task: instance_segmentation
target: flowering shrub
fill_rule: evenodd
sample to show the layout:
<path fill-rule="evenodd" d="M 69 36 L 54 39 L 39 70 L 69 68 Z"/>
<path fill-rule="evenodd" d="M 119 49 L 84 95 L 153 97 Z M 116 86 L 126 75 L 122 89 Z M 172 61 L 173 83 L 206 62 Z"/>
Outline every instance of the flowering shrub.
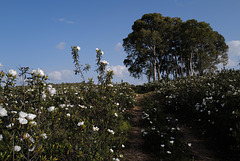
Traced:
<path fill-rule="evenodd" d="M 143 105 L 143 110 L 141 118 L 141 124 L 142 130 L 141 128 L 142 135 L 144 139 L 144 145 L 145 149 L 151 153 L 155 154 L 158 158 L 160 160 L 170 161 L 175 160 L 191 160 L 192 156 L 193 156 L 190 150 L 191 143 L 186 144 L 180 141 L 180 135 L 179 131 L 180 129 L 179 124 L 179 120 L 163 113 L 161 103 L 159 106 L 160 100 L 159 102 L 158 98 L 150 97 L 152 98 L 145 98 L 145 99 L 142 105 Z"/>
<path fill-rule="evenodd" d="M 101 56 L 103 52 L 99 50 L 100 52 L 97 51 L 97 71 L 99 74 L 99 84 L 97 85 L 90 79 L 88 83 L 68 84 L 47 84 L 47 75 L 40 69 L 29 71 L 29 67 L 21 67 L 19 72 L 10 69 L 8 73 L 0 72 L 0 160 L 110 160 L 115 159 L 119 160 L 123 157 L 122 150 L 126 141 L 129 128 L 126 125 L 126 117 L 125 113 L 127 108 L 131 108 L 134 104 L 134 92 L 127 83 L 117 84 L 111 84 L 113 72 L 105 70 L 107 63 L 101 60 Z M 71 47 L 75 55 L 80 49 L 80 47 Z M 21 86 L 16 86 L 16 82 L 20 76 Z M 77 64 L 77 72 L 81 71 L 81 65 Z"/>
<path fill-rule="evenodd" d="M 240 152 L 240 106 L 239 102 L 240 98 L 240 71 L 230 70 L 224 70 L 220 72 L 209 74 L 205 76 L 197 76 L 171 81 L 163 81 L 155 86 L 155 94 L 157 98 L 163 102 L 164 112 L 168 113 L 172 113 L 178 116 L 183 122 L 196 129 L 200 135 L 206 136 L 218 149 L 221 148 L 227 153 L 231 154 L 232 158 Z"/>

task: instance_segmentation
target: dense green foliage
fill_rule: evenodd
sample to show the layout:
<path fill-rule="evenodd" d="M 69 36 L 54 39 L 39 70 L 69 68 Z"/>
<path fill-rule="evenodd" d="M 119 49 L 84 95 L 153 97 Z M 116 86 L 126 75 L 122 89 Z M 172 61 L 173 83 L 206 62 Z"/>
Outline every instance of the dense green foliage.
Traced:
<path fill-rule="evenodd" d="M 171 114 L 178 118 L 181 123 L 186 124 L 194 129 L 198 132 L 199 136 L 209 139 L 209 144 L 214 149 L 218 149 L 215 151 L 221 151 L 220 157 L 227 158 L 231 158 L 233 160 L 239 158 L 240 148 L 240 81 L 240 70 L 224 70 L 223 71 L 206 75 L 207 76 L 196 76 L 180 79 L 173 81 L 162 81 L 158 83 L 145 85 L 146 90 L 155 88 L 155 92 L 156 101 L 160 102 L 158 107 L 151 107 L 162 111 L 165 113 Z M 157 118 L 157 124 L 161 124 L 162 120 Z M 150 108 L 149 111 L 154 110 Z"/>
<path fill-rule="evenodd" d="M 0 160 L 87 160 L 118 160 L 123 157 L 122 151 L 125 145 L 130 128 L 126 111 L 134 105 L 135 96 L 134 92 L 127 83 L 117 84 L 112 84 L 113 71 L 109 70 L 105 70 L 107 63 L 101 60 L 102 54 L 101 50 L 96 50 L 97 54 L 97 62 L 98 84 L 95 84 L 90 78 L 87 83 L 54 85 L 46 83 L 47 77 L 41 69 L 29 71 L 29 67 L 21 67 L 19 75 L 16 71 L 11 69 L 6 74 L 1 70 L 0 77 Z M 81 47 L 72 47 L 76 74 L 82 74 L 82 67 L 79 63 L 77 53 Z M 19 76 L 20 86 L 15 86 Z"/>
<path fill-rule="evenodd" d="M 210 24 L 203 22 L 199 22 L 196 20 L 188 20 L 184 23 L 180 18 L 174 17 L 175 18 L 165 17 L 157 13 L 151 13 L 149 14 L 144 14 L 141 19 L 135 21 L 132 27 L 132 31 L 123 41 L 123 46 L 128 55 L 124 61 L 124 62 L 131 75 L 138 78 L 143 74 L 148 76 L 149 82 L 152 77 L 153 81 L 159 80 L 163 77 L 169 78 L 170 76 L 174 78 L 197 74 L 203 75 L 203 74 L 216 69 L 216 65 L 220 63 L 227 64 L 228 59 L 227 52 L 228 46 L 226 45 L 224 37 L 216 31 L 211 28 Z"/>

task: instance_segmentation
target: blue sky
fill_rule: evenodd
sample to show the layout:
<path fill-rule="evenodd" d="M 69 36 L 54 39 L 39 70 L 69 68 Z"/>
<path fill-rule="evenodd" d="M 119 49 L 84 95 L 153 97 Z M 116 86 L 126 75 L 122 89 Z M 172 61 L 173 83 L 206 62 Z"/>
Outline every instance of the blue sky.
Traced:
<path fill-rule="evenodd" d="M 0 1 L 0 61 L 2 65 L 1 70 L 7 71 L 10 69 L 16 69 L 20 66 L 27 66 L 31 69 L 41 68 L 50 78 L 49 82 L 59 83 L 64 82 L 77 82 L 82 81 L 80 77 L 73 74 L 74 67 L 71 55 L 71 45 L 77 45 L 81 47 L 80 53 L 80 62 L 83 64 L 87 63 L 92 66 L 91 70 L 85 77 L 93 77 L 96 81 L 96 73 L 94 73 L 95 65 L 96 47 L 104 51 L 103 59 L 109 62 L 109 67 L 115 71 L 114 82 L 127 81 L 132 84 L 141 84 L 147 81 L 145 77 L 141 79 L 136 79 L 129 77 L 129 74 L 124 66 L 123 61 L 126 55 L 121 46 L 123 39 L 132 31 L 131 27 L 136 20 L 141 18 L 143 14 L 156 12 L 160 13 L 164 16 L 179 17 L 184 21 L 191 19 L 195 19 L 199 21 L 204 21 L 208 23 L 212 26 L 213 30 L 217 31 L 224 36 L 229 47 L 229 68 L 238 68 L 238 64 L 240 53 L 240 23 L 239 19 L 240 13 L 240 0 L 123 0 L 119 1 L 111 0 L 91 0 L 87 1 L 73 0 L 21 0 L 10 0 L 8 1 Z"/>

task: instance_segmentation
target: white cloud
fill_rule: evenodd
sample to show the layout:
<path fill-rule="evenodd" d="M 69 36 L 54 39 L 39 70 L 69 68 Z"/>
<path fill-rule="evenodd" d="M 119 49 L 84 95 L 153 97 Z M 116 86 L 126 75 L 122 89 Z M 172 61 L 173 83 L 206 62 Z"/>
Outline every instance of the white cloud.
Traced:
<path fill-rule="evenodd" d="M 240 48 L 240 40 L 233 40 L 235 41 L 231 41 L 227 43 L 229 47 L 228 57 L 229 57 L 228 63 L 226 67 L 229 68 L 237 68 L 238 64 L 239 64 Z"/>
<path fill-rule="evenodd" d="M 64 18 L 59 18 L 58 21 L 63 23 L 70 24 L 74 24 L 74 22 L 72 21 L 67 20 Z"/>
<path fill-rule="evenodd" d="M 73 71 L 69 70 L 62 70 L 60 71 L 54 71 L 48 74 L 48 76 L 51 82 L 52 81 L 65 81 L 69 79 L 70 77 L 71 79 L 73 75 Z"/>
<path fill-rule="evenodd" d="M 128 69 L 124 66 L 122 65 L 118 65 L 116 66 L 112 66 L 108 67 L 112 70 L 113 70 L 115 76 L 120 77 L 124 77 L 124 75 L 128 73 Z"/>
<path fill-rule="evenodd" d="M 115 51 L 121 51 L 122 47 L 122 45 L 119 41 L 115 46 L 114 50 L 115 48 Z"/>
<path fill-rule="evenodd" d="M 238 40 L 233 40 L 235 41 L 231 41 L 228 43 L 229 49 L 229 54 L 231 55 L 235 55 L 240 56 L 240 41 Z"/>
<path fill-rule="evenodd" d="M 61 50 L 65 49 L 66 43 L 65 42 L 61 42 L 55 47 L 60 50 Z"/>

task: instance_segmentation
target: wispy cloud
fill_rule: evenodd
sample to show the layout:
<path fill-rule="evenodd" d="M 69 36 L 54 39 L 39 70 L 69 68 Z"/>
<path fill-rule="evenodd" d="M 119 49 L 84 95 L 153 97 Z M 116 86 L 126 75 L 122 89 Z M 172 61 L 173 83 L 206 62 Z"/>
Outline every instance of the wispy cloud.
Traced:
<path fill-rule="evenodd" d="M 56 20 L 58 20 L 58 21 L 63 23 L 70 24 L 74 24 L 76 22 L 68 20 L 64 18 L 60 18 Z"/>
<path fill-rule="evenodd" d="M 72 70 L 63 70 L 59 71 L 54 71 L 48 74 L 48 76 L 51 82 L 52 81 L 63 81 L 63 82 L 72 78 L 74 73 L 73 72 Z"/>
<path fill-rule="evenodd" d="M 61 50 L 65 49 L 66 43 L 65 42 L 61 42 L 55 47 L 60 50 Z"/>
<path fill-rule="evenodd" d="M 128 69 L 124 66 L 122 65 L 118 65 L 116 66 L 109 66 L 108 68 L 112 70 L 113 70 L 115 76 L 118 77 L 124 77 L 124 75 L 128 73 Z"/>
<path fill-rule="evenodd" d="M 229 59 L 228 63 L 226 67 L 229 68 L 237 68 L 238 64 L 239 64 L 240 54 L 240 40 L 233 40 L 235 41 L 231 41 L 227 43 L 229 47 L 229 50 L 228 55 Z"/>
<path fill-rule="evenodd" d="M 115 48 L 115 51 L 121 51 L 122 47 L 122 45 L 119 41 L 115 46 L 114 50 Z"/>

